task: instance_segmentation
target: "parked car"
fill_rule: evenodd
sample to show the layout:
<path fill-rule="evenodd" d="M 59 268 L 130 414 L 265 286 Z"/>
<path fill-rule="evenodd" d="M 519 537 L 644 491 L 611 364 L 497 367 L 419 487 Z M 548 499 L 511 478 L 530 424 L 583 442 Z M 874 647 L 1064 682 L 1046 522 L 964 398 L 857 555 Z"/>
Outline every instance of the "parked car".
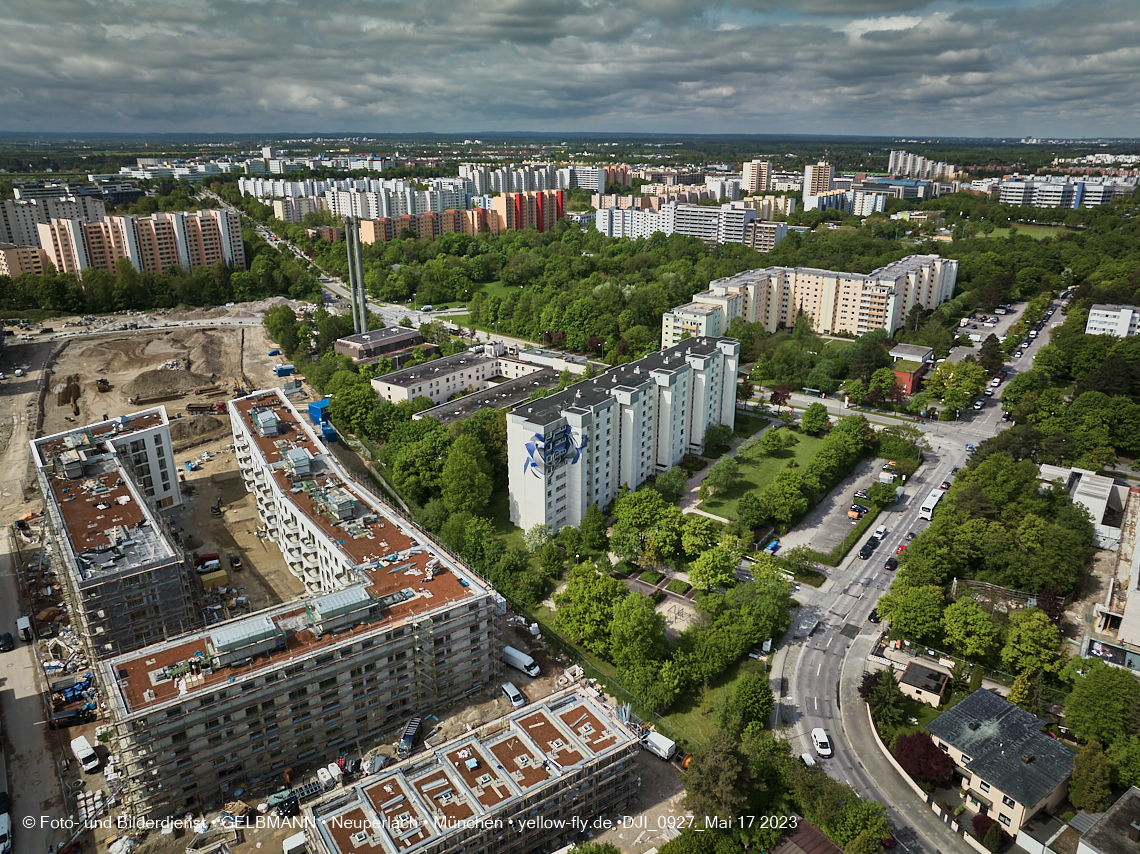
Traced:
<path fill-rule="evenodd" d="M 994 377 L 991 381 L 990 385 L 995 388 L 1001 385 L 1002 380 L 1002 376 L 999 375 Z"/>
<path fill-rule="evenodd" d="M 871 549 L 872 551 L 876 549 L 881 542 L 877 537 L 873 536 L 868 539 L 865 545 Z"/>
<path fill-rule="evenodd" d="M 0 635 L 0 651 L 4 652 L 12 650 L 14 647 L 14 639 L 11 633 L 6 632 Z"/>
<path fill-rule="evenodd" d="M 975 446 L 969 443 L 968 442 L 965 446 L 966 452 L 971 453 L 975 451 Z"/>
<path fill-rule="evenodd" d="M 896 555 L 901 553 L 905 550 L 907 546 L 907 542 L 900 542 L 896 549 Z"/>
<path fill-rule="evenodd" d="M 867 513 L 870 509 L 865 506 L 857 503 L 851 504 L 851 509 L 863 514 Z"/>
<path fill-rule="evenodd" d="M 1003 412 L 1001 419 L 1003 421 L 1008 421 L 1012 420 L 1012 414 L 1009 412 Z"/>
<path fill-rule="evenodd" d="M 899 563 L 896 557 L 892 556 L 888 557 L 884 564 L 884 569 L 888 571 L 893 571 L 897 569 Z"/>
<path fill-rule="evenodd" d="M 865 489 L 860 489 L 854 493 L 854 499 L 869 499 L 869 495 Z"/>
<path fill-rule="evenodd" d="M 944 490 L 949 490 L 951 486 L 950 481 L 944 481 L 940 484 L 940 488 Z"/>
<path fill-rule="evenodd" d="M 872 546 L 868 543 L 863 546 L 858 553 L 858 558 L 865 560 L 869 559 L 872 554 L 874 550 Z"/>
<path fill-rule="evenodd" d="M 913 532 L 908 532 L 906 538 L 908 542 L 913 540 L 917 535 Z"/>
<path fill-rule="evenodd" d="M 872 611 L 869 617 L 869 621 L 878 624 L 881 620 L 878 613 L 877 608 L 872 610 Z"/>

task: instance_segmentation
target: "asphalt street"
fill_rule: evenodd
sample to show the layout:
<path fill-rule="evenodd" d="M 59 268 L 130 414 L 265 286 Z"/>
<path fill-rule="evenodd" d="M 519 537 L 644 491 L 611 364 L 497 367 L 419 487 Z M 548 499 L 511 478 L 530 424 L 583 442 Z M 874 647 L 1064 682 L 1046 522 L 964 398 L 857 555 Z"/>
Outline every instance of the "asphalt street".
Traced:
<path fill-rule="evenodd" d="M 795 595 L 801 603 L 792 635 L 808 635 L 792 641 L 796 648 L 787 652 L 783 672 L 788 691 L 779 700 L 782 723 L 789 727 L 795 754 L 813 752 L 810 736 L 811 729 L 821 726 L 829 735 L 834 756 L 820 761 L 828 774 L 852 785 L 864 795 L 886 803 L 901 846 L 910 853 L 973 850 L 937 819 L 884 759 L 857 719 L 864 712 L 855 692 L 874 633 L 868 619 L 879 597 L 888 590 L 895 573 L 884 570 L 884 563 L 908 532 L 920 533 L 929 524 L 918 517 L 922 498 L 944 481 L 952 480 L 952 468 L 964 466 L 969 455 L 966 446 L 996 434 L 1007 422 L 1001 422 L 1000 394 L 1018 368 L 1006 365 L 1004 380 L 982 411 L 971 411 L 957 422 L 918 422 L 931 447 L 923 466 L 906 486 L 906 495 L 898 510 L 889 510 L 878 517 L 889 533 L 867 561 L 859 558 L 855 547 L 838 567 L 828 572 L 829 580 L 819 589 L 803 585 Z M 1028 368 L 1037 349 L 1049 339 L 1048 323 L 1017 363 Z M 823 401 L 834 415 L 851 414 L 840 403 Z M 816 402 L 812 397 L 797 396 L 796 405 Z M 841 691 L 841 675 L 846 667 L 848 677 Z M 881 415 L 872 416 L 878 424 L 890 419 Z M 869 531 L 858 547 L 873 535 Z"/>

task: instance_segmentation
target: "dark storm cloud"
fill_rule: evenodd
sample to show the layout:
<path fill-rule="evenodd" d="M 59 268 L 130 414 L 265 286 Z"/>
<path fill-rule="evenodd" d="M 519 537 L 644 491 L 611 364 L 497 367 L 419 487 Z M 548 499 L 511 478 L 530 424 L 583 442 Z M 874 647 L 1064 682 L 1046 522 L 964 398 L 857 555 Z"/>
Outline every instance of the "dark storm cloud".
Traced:
<path fill-rule="evenodd" d="M 515 129 L 779 133 L 1133 135 L 1140 104 L 1140 24 L 1132 2 L 993 3 L 906 0 L 735 0 L 717 4 L 680 0 L 334 0 L 322 3 L 249 0 L 52 0 L 0 0 L 0 130 L 351 130 L 376 131 Z"/>

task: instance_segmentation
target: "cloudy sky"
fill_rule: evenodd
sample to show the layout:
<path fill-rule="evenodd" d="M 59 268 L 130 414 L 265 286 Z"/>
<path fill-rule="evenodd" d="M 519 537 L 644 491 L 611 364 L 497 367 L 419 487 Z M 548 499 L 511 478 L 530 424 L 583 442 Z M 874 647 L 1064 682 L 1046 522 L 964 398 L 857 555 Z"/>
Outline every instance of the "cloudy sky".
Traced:
<path fill-rule="evenodd" d="M 697 0 L 0 0 L 0 131 L 383 132 L 569 131 L 699 133 L 789 133 L 978 136 L 1140 136 L 1140 4 L 1135 0 L 732 0 L 716 4 Z"/>

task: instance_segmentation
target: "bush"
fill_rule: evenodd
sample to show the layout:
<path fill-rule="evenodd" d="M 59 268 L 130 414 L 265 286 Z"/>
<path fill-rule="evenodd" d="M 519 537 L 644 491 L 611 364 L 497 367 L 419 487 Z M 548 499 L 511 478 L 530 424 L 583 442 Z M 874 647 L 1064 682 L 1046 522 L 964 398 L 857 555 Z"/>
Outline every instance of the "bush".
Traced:
<path fill-rule="evenodd" d="M 636 566 L 626 561 L 620 561 L 619 563 L 615 564 L 611 573 L 613 576 L 628 577 L 635 573 L 638 570 Z"/>
<path fill-rule="evenodd" d="M 680 579 L 673 579 L 666 585 L 666 589 L 669 591 L 679 595 L 684 595 L 691 589 L 691 585 Z"/>
<path fill-rule="evenodd" d="M 649 584 L 656 585 L 665 577 L 663 573 L 653 569 L 647 569 L 638 576 L 640 580 Z"/>
<path fill-rule="evenodd" d="M 972 820 L 972 828 L 975 836 L 978 840 L 983 842 L 990 828 L 996 824 L 995 820 L 987 815 L 983 815 L 979 813 L 974 816 Z"/>

